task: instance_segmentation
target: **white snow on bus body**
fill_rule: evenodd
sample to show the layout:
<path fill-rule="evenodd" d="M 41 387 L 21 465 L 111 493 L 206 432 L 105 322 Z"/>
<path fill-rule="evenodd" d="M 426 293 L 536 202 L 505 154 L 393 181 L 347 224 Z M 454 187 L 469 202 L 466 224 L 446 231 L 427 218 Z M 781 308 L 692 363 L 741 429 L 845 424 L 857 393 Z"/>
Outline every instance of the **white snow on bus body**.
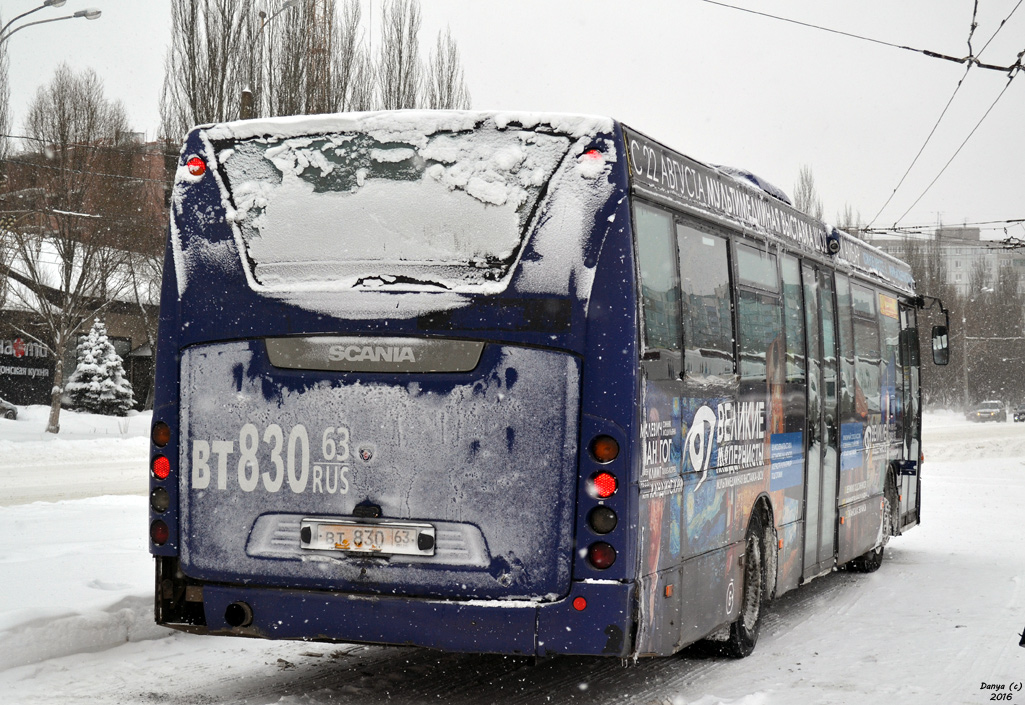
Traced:
<path fill-rule="evenodd" d="M 527 114 L 422 112 L 412 111 L 250 121 L 214 126 L 202 133 L 211 164 L 215 157 L 212 141 L 249 138 L 215 155 L 227 165 L 236 208 L 231 208 L 227 187 L 214 171 L 239 250 L 247 253 L 256 266 L 244 267 L 252 289 L 304 308 L 352 317 L 411 316 L 466 305 L 464 294 L 496 294 L 513 284 L 517 291 L 589 297 L 594 270 L 583 263 L 583 244 L 594 222 L 593 214 L 611 196 L 612 186 L 606 177 L 617 157 L 610 140 L 601 159 L 579 159 L 598 131 L 611 132 L 614 123 L 606 118 Z M 367 168 L 341 173 L 358 136 L 376 140 L 367 160 L 372 168 L 408 163 L 420 171 L 418 180 L 368 178 Z M 172 225 L 180 294 L 187 286 L 187 257 L 181 256 L 181 237 Z M 344 190 L 317 190 L 317 179 L 350 179 Z M 196 178 L 182 174 L 175 195 L 176 212 L 183 213 L 183 189 Z M 541 206 L 527 222 L 546 181 L 557 196 Z M 530 247 L 541 256 L 537 262 L 522 261 L 527 238 L 536 228 Z M 544 125 L 561 134 L 536 133 L 526 129 Z M 471 136 L 449 132 L 478 128 Z M 387 294 L 374 296 L 373 289 L 387 289 Z M 350 237 L 338 237 L 341 225 Z"/>

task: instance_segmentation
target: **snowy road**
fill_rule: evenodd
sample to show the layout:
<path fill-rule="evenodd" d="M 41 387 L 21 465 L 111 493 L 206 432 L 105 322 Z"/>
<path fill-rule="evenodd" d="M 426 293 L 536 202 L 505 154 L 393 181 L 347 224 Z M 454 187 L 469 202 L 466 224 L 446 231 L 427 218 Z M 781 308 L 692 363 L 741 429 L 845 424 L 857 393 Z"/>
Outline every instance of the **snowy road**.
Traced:
<path fill-rule="evenodd" d="M 1008 687 L 1025 680 L 1025 650 L 1016 646 L 1025 618 L 1025 534 L 1019 526 L 1025 501 L 1025 424 L 969 425 L 954 415 L 928 417 L 923 525 L 890 543 L 883 568 L 872 576 L 834 573 L 778 600 L 771 608 L 756 653 L 740 662 L 684 657 L 624 665 L 617 661 L 560 657 L 534 664 L 524 659 L 439 654 L 428 650 L 258 641 L 172 634 L 150 625 L 150 563 L 145 551 L 145 500 L 141 495 L 0 508 L 0 664 L 23 663 L 0 671 L 0 701 L 14 703 L 182 703 L 282 703 L 288 705 L 407 703 L 594 703 L 779 705 L 799 703 L 989 703 L 993 692 L 982 684 Z"/>

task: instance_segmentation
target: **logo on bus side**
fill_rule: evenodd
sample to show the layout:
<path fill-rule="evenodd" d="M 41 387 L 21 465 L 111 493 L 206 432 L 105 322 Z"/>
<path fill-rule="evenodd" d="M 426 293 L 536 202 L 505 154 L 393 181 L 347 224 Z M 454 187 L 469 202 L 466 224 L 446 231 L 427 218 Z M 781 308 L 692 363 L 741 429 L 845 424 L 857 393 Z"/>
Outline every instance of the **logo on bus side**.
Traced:
<path fill-rule="evenodd" d="M 702 405 L 695 413 L 684 442 L 691 468 L 702 475 L 694 489 L 698 490 L 706 480 L 711 465 L 714 439 L 718 448 L 716 463 L 717 468 L 730 468 L 731 472 L 746 468 L 756 468 L 764 465 L 764 442 L 766 426 L 766 406 L 764 401 L 725 401 L 717 404 L 715 411 L 708 405 Z M 733 478 L 732 483 L 743 483 L 746 479 Z M 761 478 L 752 476 L 751 481 Z"/>

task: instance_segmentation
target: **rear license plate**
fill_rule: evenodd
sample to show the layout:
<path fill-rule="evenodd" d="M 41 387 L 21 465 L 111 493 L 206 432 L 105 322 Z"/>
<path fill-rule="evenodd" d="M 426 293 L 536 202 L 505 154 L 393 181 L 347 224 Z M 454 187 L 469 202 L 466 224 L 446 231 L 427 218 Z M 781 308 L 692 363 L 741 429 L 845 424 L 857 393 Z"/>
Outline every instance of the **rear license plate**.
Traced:
<path fill-rule="evenodd" d="M 435 551 L 435 528 L 428 523 L 355 520 L 332 518 L 318 519 L 308 518 L 302 520 L 300 533 L 302 549 L 329 550 L 357 553 L 433 556 Z"/>

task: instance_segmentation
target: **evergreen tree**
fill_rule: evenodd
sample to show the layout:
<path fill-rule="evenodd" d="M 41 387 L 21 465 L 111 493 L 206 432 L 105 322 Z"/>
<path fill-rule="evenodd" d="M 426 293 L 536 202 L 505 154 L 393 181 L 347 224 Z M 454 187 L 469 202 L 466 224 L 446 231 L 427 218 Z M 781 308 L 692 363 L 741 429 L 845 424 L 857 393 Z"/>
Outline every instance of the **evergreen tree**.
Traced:
<path fill-rule="evenodd" d="M 125 416 L 135 403 L 131 384 L 125 377 L 122 361 L 108 338 L 105 325 L 96 318 L 90 332 L 78 345 L 78 364 L 66 387 L 74 409 L 106 415 Z"/>

